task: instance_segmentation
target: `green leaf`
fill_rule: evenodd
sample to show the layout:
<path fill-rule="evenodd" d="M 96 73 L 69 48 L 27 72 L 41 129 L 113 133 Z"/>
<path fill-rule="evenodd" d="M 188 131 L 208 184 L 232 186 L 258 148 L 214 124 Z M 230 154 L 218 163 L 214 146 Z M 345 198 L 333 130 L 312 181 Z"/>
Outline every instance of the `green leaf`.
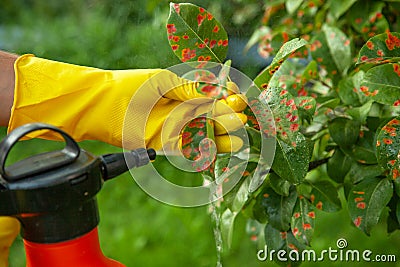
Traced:
<path fill-rule="evenodd" d="M 368 235 L 370 235 L 372 229 L 378 222 L 383 210 L 389 202 L 393 194 L 393 183 L 388 179 L 372 178 L 368 178 L 353 186 L 348 197 L 348 207 L 351 219 L 357 228 L 358 228 Z"/>
<path fill-rule="evenodd" d="M 269 66 L 265 69 L 254 79 L 254 83 L 260 88 L 262 89 L 266 89 L 271 78 L 278 70 L 284 61 L 294 52 L 300 48 L 306 45 L 307 43 L 305 40 L 297 38 L 289 41 L 284 44 L 280 49 Z"/>
<path fill-rule="evenodd" d="M 338 189 L 328 180 L 322 180 L 316 181 L 311 183 L 312 189 L 310 195 L 310 201 L 317 209 L 328 212 L 333 212 L 337 211 L 341 209 L 341 204 L 338 193 Z"/>
<path fill-rule="evenodd" d="M 278 139 L 276 148 L 274 161 L 272 167 L 273 171 L 281 177 L 287 180 L 292 183 L 296 184 L 302 182 L 308 170 L 309 163 L 312 151 L 313 143 L 309 140 L 305 138 L 301 133 L 297 133 L 296 138 L 296 146 L 289 145 L 282 141 Z"/>
<path fill-rule="evenodd" d="M 387 123 L 380 131 L 378 135 L 376 144 L 377 156 L 379 164 L 385 169 L 390 170 L 390 178 L 396 181 L 400 176 L 400 121 L 400 115 Z"/>
<path fill-rule="evenodd" d="M 340 148 L 336 148 L 334 153 L 332 157 L 329 160 L 327 164 L 327 171 L 330 178 L 339 183 L 343 183 L 344 179 L 346 175 L 349 171 L 352 165 L 351 157 L 342 152 Z"/>
<path fill-rule="evenodd" d="M 335 0 L 331 0 L 330 2 L 329 0 L 330 11 L 336 19 L 337 19 L 345 13 L 356 1 L 357 0 L 345 0 L 339 1 Z"/>
<path fill-rule="evenodd" d="M 393 60 L 400 61 L 400 33 L 392 32 L 387 32 L 375 36 L 369 39 L 363 46 L 360 50 L 357 63 L 380 63 L 384 62 L 388 60 Z"/>
<path fill-rule="evenodd" d="M 367 100 L 366 96 L 361 92 L 360 87 L 365 73 L 362 71 L 360 71 L 351 76 L 346 76 L 342 79 L 340 81 L 338 85 L 338 93 L 339 97 L 341 100 L 345 105 L 349 105 L 353 107 L 359 106 Z"/>
<path fill-rule="evenodd" d="M 317 61 L 323 69 L 326 69 L 328 77 L 330 77 L 336 85 L 339 81 L 341 76 L 346 74 L 348 69 L 352 63 L 351 53 L 350 40 L 344 33 L 337 28 L 329 26 L 324 24 L 321 32 L 315 35 L 311 44 L 310 48 L 313 59 Z"/>
<path fill-rule="evenodd" d="M 226 32 L 222 25 L 213 16 L 213 15 L 203 8 L 192 4 L 184 3 L 179 4 L 171 3 L 170 6 L 170 13 L 167 22 L 168 39 L 171 47 L 176 56 L 183 62 L 194 61 L 208 61 L 223 62 L 226 57 L 228 48 L 228 37 Z"/>
<path fill-rule="evenodd" d="M 359 121 L 349 119 L 342 117 L 337 117 L 330 122 L 328 126 L 329 132 L 332 138 L 340 147 L 345 148 L 351 147 L 352 145 L 356 143 L 357 139 L 359 138 L 359 134 L 361 125 Z"/>
<path fill-rule="evenodd" d="M 286 11 L 287 10 L 289 14 L 291 14 L 297 10 L 304 0 L 287 0 L 285 3 L 286 7 Z"/>
<path fill-rule="evenodd" d="M 235 218 L 236 218 L 237 214 L 236 212 L 233 212 L 229 209 L 227 209 L 222 213 L 221 218 L 221 226 L 220 224 L 221 230 L 222 238 L 225 242 L 223 243 L 227 245 L 228 249 L 231 247 L 233 234 Z"/>
<path fill-rule="evenodd" d="M 375 133 L 370 131 L 360 131 L 359 139 L 358 140 L 356 144 L 350 148 L 343 148 L 343 151 L 353 159 L 363 164 L 376 164 L 377 162 L 375 143 Z"/>
<path fill-rule="evenodd" d="M 395 106 L 400 106 L 400 64 L 394 63 L 390 64 L 379 65 L 373 68 L 369 69 L 365 75 L 360 89 L 363 93 L 366 96 L 370 99 L 380 103 Z"/>
<path fill-rule="evenodd" d="M 308 246 L 310 243 L 314 232 L 315 218 L 315 213 L 314 208 L 308 200 L 304 197 L 300 196 L 295 206 L 293 211 L 293 215 L 291 221 L 291 229 L 294 236 L 298 241 Z"/>
<path fill-rule="evenodd" d="M 354 119 L 358 120 L 361 124 L 365 124 L 368 114 L 371 109 L 373 103 L 374 102 L 370 100 L 363 105 L 359 107 L 353 108 L 348 109 L 346 112 L 348 114 Z"/>
<path fill-rule="evenodd" d="M 271 188 L 267 186 L 262 192 L 259 196 L 259 200 L 268 218 L 268 223 L 275 228 L 281 231 L 287 231 L 290 227 L 290 222 L 294 206 L 297 198 L 297 194 L 293 187 L 290 193 L 287 197 L 279 195 Z"/>
<path fill-rule="evenodd" d="M 354 184 L 358 183 L 363 180 L 379 176 L 383 173 L 383 169 L 378 165 L 368 165 L 360 164 L 356 162 L 353 162 L 351 167 L 347 175 L 346 176 L 350 181 L 350 182 Z"/>
<path fill-rule="evenodd" d="M 284 196 L 288 196 L 289 195 L 290 183 L 286 180 L 278 176 L 277 174 L 273 173 L 269 173 L 269 178 L 270 184 L 274 191 L 280 195 Z"/>
<path fill-rule="evenodd" d="M 264 233 L 265 239 L 265 243 L 270 251 L 272 250 L 276 250 L 276 251 L 282 248 L 285 244 L 286 231 L 282 232 L 267 223 L 265 227 Z"/>

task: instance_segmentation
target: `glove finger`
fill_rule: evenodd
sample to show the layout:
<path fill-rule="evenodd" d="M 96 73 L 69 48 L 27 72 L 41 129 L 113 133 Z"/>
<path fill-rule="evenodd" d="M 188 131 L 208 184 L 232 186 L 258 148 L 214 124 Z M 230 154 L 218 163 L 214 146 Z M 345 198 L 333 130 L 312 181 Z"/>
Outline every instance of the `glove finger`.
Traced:
<path fill-rule="evenodd" d="M 245 114 L 241 113 L 232 113 L 228 114 L 225 114 L 214 118 L 215 123 L 214 130 L 215 135 L 221 135 L 236 131 L 237 130 L 242 127 L 247 121 L 247 117 Z"/>
<path fill-rule="evenodd" d="M 243 140 L 240 138 L 236 136 L 232 135 L 218 135 L 220 136 L 215 136 L 215 141 L 217 148 L 217 152 L 220 153 L 227 153 L 236 152 L 240 150 L 242 148 L 243 144 Z"/>

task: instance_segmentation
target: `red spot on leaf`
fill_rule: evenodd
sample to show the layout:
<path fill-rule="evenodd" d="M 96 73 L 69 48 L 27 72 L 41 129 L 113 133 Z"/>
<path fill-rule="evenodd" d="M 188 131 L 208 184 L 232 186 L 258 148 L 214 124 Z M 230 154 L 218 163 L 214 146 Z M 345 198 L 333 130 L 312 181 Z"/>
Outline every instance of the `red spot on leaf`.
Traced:
<path fill-rule="evenodd" d="M 400 106 L 400 99 L 396 100 L 393 104 L 393 106 Z"/>
<path fill-rule="evenodd" d="M 375 49 L 374 48 L 374 46 L 373 42 L 369 41 L 366 43 L 366 46 L 371 50 Z"/>
<path fill-rule="evenodd" d="M 171 45 L 172 50 L 175 51 L 179 48 L 179 45 L 175 44 L 173 45 Z"/>
<path fill-rule="evenodd" d="M 299 233 L 299 229 L 296 227 L 292 229 L 292 232 L 294 236 L 297 236 Z"/>
<path fill-rule="evenodd" d="M 197 19 L 198 26 L 200 26 L 202 23 L 205 17 L 206 16 L 204 16 L 200 14 L 198 14 Z"/>
<path fill-rule="evenodd" d="M 393 140 L 388 138 L 383 138 L 383 142 L 388 145 L 393 143 Z"/>
<path fill-rule="evenodd" d="M 312 229 L 312 228 L 311 224 L 307 223 L 305 223 L 304 222 L 303 227 L 304 230 L 308 230 Z"/>
<path fill-rule="evenodd" d="M 316 208 L 320 210 L 322 210 L 323 206 L 323 203 L 320 201 L 316 204 Z"/>
<path fill-rule="evenodd" d="M 219 33 L 220 27 L 219 29 L 218 25 L 215 25 L 214 29 L 213 27 L 213 32 L 217 33 L 218 31 Z"/>
<path fill-rule="evenodd" d="M 174 24 L 167 24 L 166 28 L 167 26 L 167 32 L 170 34 L 172 34 L 176 32 L 176 28 Z"/>
<path fill-rule="evenodd" d="M 297 212 L 293 214 L 293 217 L 297 219 L 298 218 L 300 217 L 300 213 L 298 212 Z"/>
<path fill-rule="evenodd" d="M 309 217 L 313 219 L 315 218 L 315 213 L 316 212 L 312 211 L 307 214 L 308 216 Z"/>
<path fill-rule="evenodd" d="M 353 221 L 356 227 L 360 227 L 360 226 L 362 222 L 362 218 L 363 217 L 359 216 Z"/>
<path fill-rule="evenodd" d="M 366 203 L 364 202 L 360 202 L 356 204 L 356 207 L 360 209 L 365 209 L 366 205 Z"/>

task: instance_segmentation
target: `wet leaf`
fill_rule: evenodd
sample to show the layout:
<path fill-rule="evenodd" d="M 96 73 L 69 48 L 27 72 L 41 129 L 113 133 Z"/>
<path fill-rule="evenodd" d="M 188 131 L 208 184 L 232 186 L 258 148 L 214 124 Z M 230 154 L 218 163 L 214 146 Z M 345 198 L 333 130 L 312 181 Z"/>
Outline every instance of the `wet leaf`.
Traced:
<path fill-rule="evenodd" d="M 380 131 L 377 138 L 376 145 L 377 156 L 379 164 L 385 169 L 390 170 L 389 178 L 390 178 L 397 182 L 397 180 L 400 176 L 400 116 L 393 119 L 386 124 Z"/>
<path fill-rule="evenodd" d="M 379 65 L 368 70 L 365 75 L 362 83 L 360 89 L 361 91 L 367 98 L 383 104 L 394 106 L 400 106 L 400 64 L 394 63 Z"/>
<path fill-rule="evenodd" d="M 185 126 L 182 132 L 182 152 L 184 156 L 188 159 L 193 161 L 192 166 L 197 172 L 205 171 L 213 173 L 215 156 L 216 154 L 216 148 L 213 140 L 214 138 L 213 121 L 209 119 L 205 116 L 201 116 L 194 119 Z"/>
<path fill-rule="evenodd" d="M 294 237 L 300 242 L 308 246 L 310 243 L 314 232 L 315 218 L 315 213 L 314 208 L 308 200 L 301 196 L 298 199 L 293 211 L 291 222 L 291 229 Z"/>
<path fill-rule="evenodd" d="M 281 177 L 287 180 L 291 183 L 297 184 L 302 182 L 308 170 L 309 163 L 311 156 L 313 145 L 311 141 L 307 139 L 301 134 L 298 132 L 295 138 L 296 142 L 296 146 L 289 145 L 282 141 L 278 139 L 276 148 L 274 161 L 272 167 L 273 171 Z"/>
<path fill-rule="evenodd" d="M 167 23 L 168 40 L 172 49 L 175 54 L 182 62 L 195 61 L 209 61 L 222 62 L 226 58 L 228 47 L 228 37 L 226 32 L 218 20 L 215 19 L 213 15 L 203 8 L 192 4 L 186 3 L 176 4 L 178 3 L 170 3 L 170 12 Z"/>
<path fill-rule="evenodd" d="M 364 232 L 365 234 L 370 235 L 372 229 L 378 222 L 383 210 L 389 202 L 393 194 L 393 184 L 389 179 L 385 178 L 384 179 L 372 177 L 372 178 L 365 179 L 352 187 L 348 197 L 348 207 L 351 218 L 355 226 Z"/>
<path fill-rule="evenodd" d="M 338 189 L 328 180 L 321 180 L 317 181 L 311 183 L 312 190 L 310 194 L 310 201 L 317 209 L 328 212 L 333 212 L 341 210 L 341 204 L 338 193 Z"/>

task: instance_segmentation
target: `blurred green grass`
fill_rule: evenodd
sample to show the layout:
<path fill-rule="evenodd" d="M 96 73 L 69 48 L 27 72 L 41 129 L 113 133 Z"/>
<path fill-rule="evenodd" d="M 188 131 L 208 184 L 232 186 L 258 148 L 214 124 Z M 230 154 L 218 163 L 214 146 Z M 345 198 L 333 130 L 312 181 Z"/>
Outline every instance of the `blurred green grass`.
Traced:
<path fill-rule="evenodd" d="M 0 12 L 0 48 L 17 53 L 33 53 L 38 56 L 71 63 L 110 69 L 139 68 L 164 68 L 179 63 L 169 48 L 164 29 L 165 20 L 168 13 L 168 2 L 159 0 L 147 1 L 143 0 L 137 1 L 120 0 L 114 1 L 87 1 L 85 5 L 76 0 L 66 1 L 46 1 L 4 0 Z M 122 262 L 129 266 L 197 266 L 215 266 L 216 254 L 211 221 L 206 207 L 190 208 L 179 208 L 162 204 L 144 193 L 135 183 L 128 173 L 106 183 L 98 196 L 101 220 L 99 227 L 101 244 L 105 254 Z M 336 239 L 345 238 L 352 249 L 370 249 L 375 253 L 396 254 L 399 258 L 400 236 L 398 232 L 388 236 L 385 231 L 383 224 L 379 224 L 368 238 L 352 226 L 346 210 L 332 214 L 318 213 L 315 235 L 313 245 L 318 252 L 329 247 L 336 248 Z M 256 257 L 257 249 L 245 232 L 245 218 L 239 217 L 235 229 L 234 240 L 231 250 L 225 252 L 223 262 L 226 267 L 247 266 L 269 266 L 269 262 L 259 262 Z M 29 140 L 14 148 L 10 160 L 27 157 L 44 149 L 50 150 L 60 147 L 60 143 L 41 140 Z M 97 155 L 121 150 L 109 145 L 94 141 L 85 141 L 80 144 L 85 149 Z M 20 267 L 24 266 L 23 242 L 19 236 L 12 248 L 10 266 Z M 182 175 L 159 159 L 157 166 L 161 172 L 177 183 Z M 366 266 L 362 263 L 324 262 L 324 266 Z M 302 266 L 319 266 L 321 263 L 307 263 Z M 400 266 L 395 264 L 387 263 L 378 266 Z M 1 138 L 5 133 L 5 129 L 1 127 Z M 209 1 L 202 4 L 206 8 Z"/>

